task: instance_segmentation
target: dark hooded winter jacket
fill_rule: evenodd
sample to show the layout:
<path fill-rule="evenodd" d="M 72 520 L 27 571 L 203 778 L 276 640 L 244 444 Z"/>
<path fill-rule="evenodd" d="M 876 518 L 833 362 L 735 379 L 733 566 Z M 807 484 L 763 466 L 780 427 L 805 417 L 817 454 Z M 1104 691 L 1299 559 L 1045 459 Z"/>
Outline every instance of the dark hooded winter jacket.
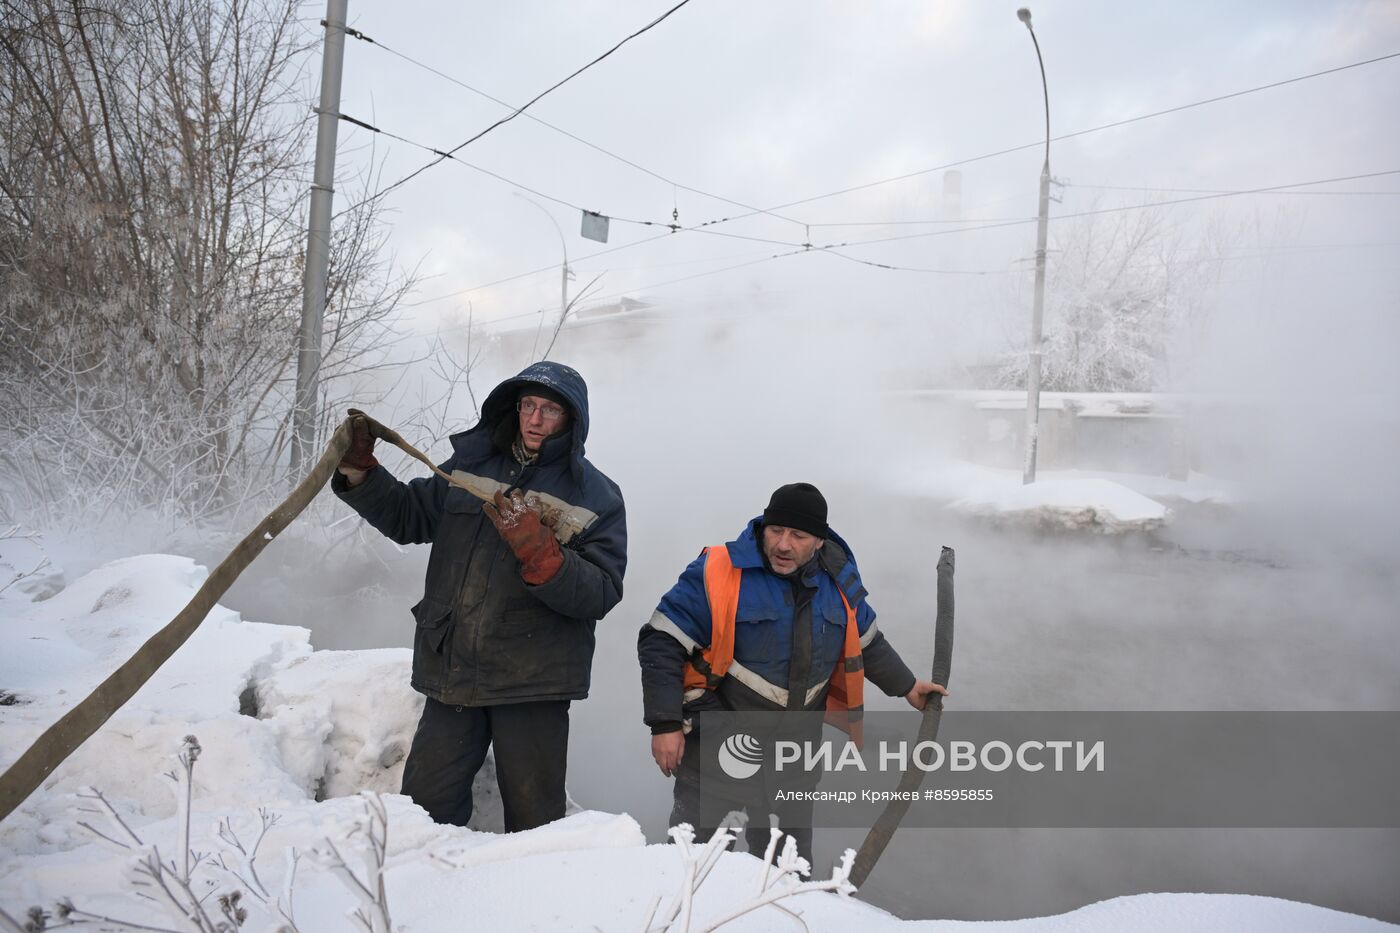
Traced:
<path fill-rule="evenodd" d="M 397 543 L 432 543 L 422 600 L 411 610 L 417 625 L 411 685 L 420 692 L 448 705 L 476 706 L 533 701 L 582 699 L 588 694 L 596 623 L 621 600 L 626 557 L 625 507 L 619 487 L 583 457 L 589 422 L 586 384 L 577 371 L 558 363 L 542 361 L 497 386 L 486 399 L 478 425 L 451 437 L 453 454 L 440 468 L 563 500 L 587 526 L 562 547 L 564 564 L 551 580 L 535 587 L 522 581 L 519 562 L 482 509 L 482 500 L 434 475 L 400 483 L 382 466 L 372 469 L 358 486 L 352 487 L 337 473 L 332 490 L 375 528 Z M 522 466 L 509 451 L 518 425 L 515 405 L 523 383 L 541 384 L 562 395 L 572 409 L 568 430 L 546 440 L 535 463 Z"/>

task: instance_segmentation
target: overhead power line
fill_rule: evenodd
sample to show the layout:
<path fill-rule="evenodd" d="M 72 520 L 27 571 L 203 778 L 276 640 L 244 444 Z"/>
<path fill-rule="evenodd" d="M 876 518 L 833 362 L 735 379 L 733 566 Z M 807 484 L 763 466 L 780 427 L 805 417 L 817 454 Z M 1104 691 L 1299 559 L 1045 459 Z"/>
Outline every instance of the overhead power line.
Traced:
<path fill-rule="evenodd" d="M 598 303 L 732 271 L 764 264 L 776 260 L 803 254 L 826 253 L 856 263 L 900 271 L 985 275 L 1000 274 L 998 270 L 978 271 L 919 269 L 869 262 L 837 252 L 833 247 L 803 249 L 771 254 L 729 266 L 659 282 L 648 283 L 637 287 L 595 297 L 590 307 L 596 307 Z M 1249 254 L 1233 256 L 1226 255 L 1195 261 L 1200 262 L 1231 261 L 1266 258 L 1270 254 L 1284 252 L 1299 252 L 1371 248 L 1395 249 L 1400 244 L 1363 242 L 1344 244 L 1307 244 L 1287 246 L 1234 247 L 1239 250 L 1250 250 Z M 475 326 L 486 326 L 550 313 L 550 309 L 538 309 L 494 318 Z M 442 329 L 443 333 L 464 329 L 469 325 L 456 325 Z M 737 257 L 717 257 L 710 260 L 688 260 L 684 262 L 721 261 L 725 258 L 741 258 Z"/>
<path fill-rule="evenodd" d="M 1400 196 L 1400 190 L 1360 190 L 1322 191 L 1294 190 L 1286 188 L 1255 190 L 1204 188 L 1100 185 L 1056 181 L 1060 187 L 1091 190 L 1157 193 L 1209 194 L 1214 195 L 1265 194 L 1309 196 Z M 1036 221 L 1037 217 L 1001 218 L 916 219 L 908 220 L 827 222 L 809 224 L 811 228 L 844 227 L 914 226 L 964 224 L 1016 224 Z"/>
<path fill-rule="evenodd" d="M 593 299 L 593 306 L 606 301 L 729 272 L 799 255 L 827 252 L 851 262 L 897 271 L 924 272 L 947 274 L 969 274 L 978 275 L 999 274 L 996 270 L 989 271 L 965 272 L 958 270 L 924 269 L 894 266 L 869 262 L 835 252 L 825 248 L 808 248 L 804 247 L 755 259 L 749 261 L 659 282 L 649 283 L 626 290 L 599 296 Z M 550 313 L 546 308 L 502 316 L 481 323 L 487 325 Z M 442 329 L 446 331 L 462 329 L 466 324 Z"/>
<path fill-rule="evenodd" d="M 499 119 L 446 153 L 439 153 L 439 157 L 427 163 L 372 195 L 367 201 L 381 198 L 413 178 L 520 115 L 541 99 L 610 56 L 627 43 L 658 25 L 691 1 L 681 1 L 646 25 L 622 39 L 606 51 L 540 93 L 508 115 Z M 347 29 L 346 34 L 367 41 L 374 42 L 359 31 Z"/>
<path fill-rule="evenodd" d="M 1188 197 L 1053 215 L 1050 220 L 1062 220 L 1205 201 L 1229 197 L 1275 192 L 1287 189 L 1389 176 L 1400 175 L 1400 168 L 1289 184 L 1219 192 Z M 974 228 L 934 231 L 834 244 L 839 247 L 858 246 L 937 236 L 960 232 L 970 229 L 989 229 L 1036 222 L 1037 217 L 1000 223 L 989 224 Z"/>
<path fill-rule="evenodd" d="M 821 247 L 810 250 L 814 252 L 823 252 L 850 262 L 886 270 L 947 275 L 958 275 L 979 276 L 1003 274 L 1008 270 L 963 270 L 936 268 L 900 266 L 861 259 L 839 252 L 835 247 Z"/>
<path fill-rule="evenodd" d="M 1162 116 L 1307 80 L 1393 59 L 1400 58 L 1400 51 L 1302 75 L 1209 98 L 1073 132 L 1054 137 L 1054 141 L 1069 139 Z M 937 171 L 981 161 L 1016 152 L 1040 147 L 1044 141 L 1038 141 L 997 151 L 863 184 L 774 206 L 766 209 L 755 209 L 749 213 L 711 220 L 689 227 L 680 227 L 676 225 L 658 224 L 667 227 L 672 232 L 693 232 L 719 224 L 780 210 L 797 205 L 825 199 L 843 194 L 917 177 Z M 969 227 L 960 227 L 933 232 L 845 244 L 831 244 L 832 248 L 878 242 L 888 242 L 893 240 L 949 234 L 1021 224 L 1029 221 L 1010 219 Z M 422 304 L 492 287 L 532 276 L 553 268 L 558 264 L 551 265 L 505 277 L 467 289 L 422 300 L 414 305 Z M 364 199 L 345 211 L 351 210 L 381 197 L 427 168 L 444 160 L 448 156 L 435 149 L 430 149 L 440 157 L 389 186 Z M 661 235 L 595 252 L 576 261 L 583 262 L 593 258 L 642 245 L 663 238 L 669 234 Z M 619 43 L 588 66 L 599 61 L 627 41 L 651 28 L 685 4 L 680 3 L 641 30 Z M 1222 191 L 1209 193 L 1209 197 L 1226 196 L 1248 193 L 1255 194 L 1284 190 L 1297 185 L 1265 189 L 1253 189 L 1247 192 Z M 348 34 L 360 38 L 364 35 L 352 30 L 347 30 Z M 781 241 L 758 240 L 776 244 Z M 408 142 L 412 145 L 422 146 L 418 143 Z M 1139 207 L 1160 206 L 1152 204 Z M 1159 203 L 1182 203 L 1178 201 Z M 523 106 L 516 114 L 525 110 Z M 524 106 L 529 107 L 533 100 Z M 369 42 L 375 41 L 364 37 Z"/>
<path fill-rule="evenodd" d="M 1133 186 L 1098 185 L 1067 182 L 1059 182 L 1063 187 L 1096 190 L 1119 191 L 1137 191 L 1155 193 L 1187 193 L 1216 194 L 1229 193 L 1229 189 Z M 1262 192 L 1269 193 L 1308 196 L 1400 196 L 1400 190 L 1353 190 L 1331 191 L 1284 191 Z"/>
<path fill-rule="evenodd" d="M 574 133 L 500 99 L 430 65 L 418 60 L 383 43 L 362 34 L 355 36 L 390 54 L 483 98 L 513 111 L 515 116 L 523 115 L 527 119 L 675 188 L 801 226 L 801 221 L 708 191 L 685 184 L 581 137 Z"/>
<path fill-rule="evenodd" d="M 1185 110 L 1270 89 L 1393 59 L 1400 58 L 1400 51 L 1322 70 L 1197 101 L 1065 134 L 1053 138 L 1057 140 L 1064 140 Z M 1031 143 L 1005 149 L 913 172 L 806 198 L 732 217 L 719 218 L 689 227 L 661 224 L 668 227 L 670 232 L 695 232 L 715 225 L 786 208 L 868 188 L 900 181 L 941 170 L 993 158 L 998 156 L 1041 146 L 1043 141 Z M 888 242 L 893 240 L 949 234 L 1014 225 L 1029 221 L 1024 220 L 1008 220 L 905 236 L 850 243 L 830 244 L 828 248 L 879 242 Z M 467 289 L 429 298 L 413 304 L 423 304 L 492 287 L 532 276 L 553 268 L 556 264 L 505 277 Z M 670 234 L 663 234 L 596 252 L 577 260 L 575 264 L 594 258 L 653 242 Z M 355 207 L 379 198 L 420 172 L 444 160 L 448 156 L 435 149 L 431 149 L 440 156 L 433 162 L 358 203 Z M 1295 185 L 1266 189 L 1253 189 L 1247 192 L 1211 192 L 1205 197 L 1216 197 L 1247 193 L 1262 193 L 1299 186 Z M 685 4 L 677 5 L 650 24 L 627 38 L 635 37 L 658 23 Z M 622 44 L 622 42 L 594 61 L 601 60 Z M 1183 201 L 1144 205 L 1139 207 L 1161 206 L 1167 203 L 1183 203 Z M 760 240 L 778 245 L 780 241 Z M 354 31 L 347 31 L 352 35 L 361 36 Z M 413 145 L 422 145 L 409 142 Z"/>
<path fill-rule="evenodd" d="M 828 253 L 849 262 L 894 271 L 955 275 L 988 275 L 1001 274 L 1006 270 L 955 270 L 899 266 L 860 259 L 837 252 L 835 246 L 815 247 L 803 244 L 786 252 L 767 255 L 731 266 L 646 285 L 609 295 L 599 296 L 593 300 L 600 301 L 662 287 L 765 263 L 773 260 L 806 253 Z M 549 270 L 552 266 L 456 292 L 404 304 L 408 307 L 414 307 L 451 297 L 485 289 Z M 574 261 L 574 265 L 603 254 L 646 243 L 660 237 L 654 237 L 590 255 Z M 517 319 L 544 312 L 532 311 L 492 319 L 492 322 Z M 722 261 L 723 256 L 710 260 L 688 260 L 682 263 L 662 264 L 657 267 L 707 261 Z"/>
<path fill-rule="evenodd" d="M 567 200 L 541 191 L 478 165 L 459 158 L 453 154 L 373 125 L 347 114 L 339 114 L 339 119 L 372 132 L 436 154 L 443 160 L 448 160 L 528 192 L 548 201 L 579 212 L 590 212 L 585 208 Z M 683 227 L 673 222 L 643 220 L 619 216 L 609 212 L 605 212 L 610 220 L 648 227 L 663 227 L 671 233 L 688 232 L 780 246 L 802 246 L 788 241 L 716 230 Z"/>
<path fill-rule="evenodd" d="M 807 253 L 826 253 L 854 262 L 898 271 L 931 272 L 983 275 L 999 273 L 995 270 L 971 272 L 959 270 L 937 270 L 908 268 L 868 262 L 847 256 L 828 248 L 799 249 L 770 255 L 717 269 L 660 282 L 650 283 L 623 291 L 597 296 L 589 307 L 596 307 L 599 303 L 668 286 L 767 263 L 776 260 Z M 1250 254 L 1234 256 L 1223 255 L 1217 258 L 1198 260 L 1194 262 L 1230 261 L 1267 258 L 1268 254 L 1283 252 L 1299 252 L 1370 248 L 1395 249 L 1400 243 L 1363 243 L 1344 244 L 1308 244 L 1289 246 L 1236 247 L 1235 249 L 1250 250 Z M 550 309 L 539 309 L 493 318 L 474 326 L 485 326 L 550 313 Z M 466 329 L 467 324 L 441 328 L 442 332 Z M 717 258 L 713 260 L 689 260 L 684 262 L 721 261 Z M 600 319 L 587 324 L 603 323 L 606 319 Z"/>
<path fill-rule="evenodd" d="M 1002 228 L 1036 222 L 1036 217 L 1025 218 L 881 238 L 837 242 L 819 245 L 784 243 L 780 241 L 767 241 L 775 244 L 796 247 L 795 252 L 830 251 L 842 258 L 878 267 L 892 268 L 898 271 L 921 271 L 948 274 L 992 274 L 963 270 L 939 270 L 889 266 L 842 255 L 834 251 L 846 248 Z M 1400 174 L 1399 169 L 1248 189 L 1224 191 L 1196 196 L 1053 215 L 1052 220 L 1064 220 L 1096 215 L 1146 209 L 1232 197 L 1279 191 L 1288 189 L 1395 175 Z M 555 263 L 471 287 L 419 300 L 405 305 L 413 307 L 488 289 L 556 269 L 559 264 Z M 668 233 L 601 250 L 573 261 L 572 265 L 577 266 L 592 259 L 650 243 L 668 237 Z M 705 232 L 695 228 L 681 228 L 681 232 Z"/>
<path fill-rule="evenodd" d="M 1252 94 L 1352 69 L 1400 58 L 1399 51 L 1232 92 L 1052 137 L 1051 142 L 1062 141 Z M 1041 140 L 894 176 L 772 206 L 767 211 L 779 211 L 792 207 L 909 179 L 1022 151 L 1044 147 L 1046 140 Z M 744 214 L 709 221 L 708 224 L 725 223 L 747 218 L 754 214 Z"/>
<path fill-rule="evenodd" d="M 361 128 L 437 155 L 439 161 L 448 160 L 498 180 L 548 201 L 573 210 L 581 212 L 587 210 L 574 203 L 541 191 L 476 164 L 460 159 L 451 151 L 444 151 L 432 146 L 395 133 L 342 113 L 338 117 L 344 121 Z M 671 226 L 662 222 L 647 221 L 624 217 L 609 213 L 609 218 L 615 221 L 647 226 Z"/>
<path fill-rule="evenodd" d="M 416 307 L 451 298 L 489 289 L 557 269 L 558 263 L 548 265 L 469 287 L 402 304 L 407 307 Z M 719 234 L 738 239 L 750 239 L 775 245 L 792 247 L 792 254 L 829 251 L 860 243 L 837 243 L 821 245 L 802 244 L 725 234 L 719 231 L 707 231 L 694 228 L 681 228 L 680 232 Z M 997 270 L 950 270 L 895 266 L 877 263 L 847 256 L 840 256 L 848 261 L 899 271 L 924 272 L 942 274 L 997 274 Z M 570 261 L 574 267 L 599 257 L 655 242 L 671 235 L 667 233 L 598 251 Z M 958 230 L 941 232 L 964 232 L 985 228 L 981 227 L 969 227 Z M 996 224 L 987 226 L 1003 226 Z"/>
<path fill-rule="evenodd" d="M 917 225 L 922 226 L 948 224 L 1017 223 L 1023 222 L 1028 218 L 1022 217 L 1013 218 L 968 218 L 946 219 L 879 221 L 857 221 L 814 223 L 807 225 L 814 228 L 835 227 L 880 226 L 910 226 Z M 1030 217 L 1029 220 L 1036 221 L 1037 217 Z"/>

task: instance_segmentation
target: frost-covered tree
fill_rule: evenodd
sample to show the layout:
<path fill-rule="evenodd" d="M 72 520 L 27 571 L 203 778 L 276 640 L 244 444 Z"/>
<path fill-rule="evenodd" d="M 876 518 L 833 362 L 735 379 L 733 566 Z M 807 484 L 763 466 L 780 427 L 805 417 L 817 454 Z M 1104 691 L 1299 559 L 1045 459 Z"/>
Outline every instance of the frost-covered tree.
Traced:
<path fill-rule="evenodd" d="M 1169 388 L 1172 351 L 1192 335 L 1202 322 L 1219 261 L 1208 237 L 1189 248 L 1161 210 L 1096 213 L 1053 225 L 1047 268 L 1041 388 L 1050 391 L 1157 391 Z M 1025 388 L 1027 359 L 1024 332 L 1009 335 L 1017 349 L 1004 354 L 995 379 L 1000 388 Z"/>
<path fill-rule="evenodd" d="M 159 504 L 188 516 L 206 515 L 276 481 L 286 441 L 300 304 L 310 135 L 311 52 L 294 0 L 0 0 L 0 399 L 13 437 L 0 453 L 14 496 L 33 502 L 70 503 L 90 517 L 113 503 Z M 323 381 L 364 365 L 405 282 L 392 283 L 370 204 L 337 218 L 332 260 Z"/>

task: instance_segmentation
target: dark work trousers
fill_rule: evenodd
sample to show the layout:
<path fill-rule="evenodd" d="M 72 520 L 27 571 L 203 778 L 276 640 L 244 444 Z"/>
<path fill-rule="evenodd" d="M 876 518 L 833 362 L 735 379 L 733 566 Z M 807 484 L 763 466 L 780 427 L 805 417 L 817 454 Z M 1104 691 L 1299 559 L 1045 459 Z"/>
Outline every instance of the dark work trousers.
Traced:
<path fill-rule="evenodd" d="M 537 827 L 564 816 L 569 701 L 546 701 L 476 707 L 452 706 L 427 698 L 403 771 L 402 791 L 425 809 L 435 822 L 466 826 L 473 812 L 472 783 L 490 747 L 494 747 L 496 774 L 504 809 L 504 828 L 508 833 Z"/>
<path fill-rule="evenodd" d="M 744 833 L 750 854 L 762 860 L 770 840 L 769 811 L 776 813 L 782 833 L 794 837 L 800 855 L 812 864 L 813 831 L 811 827 L 814 804 L 810 801 L 773 802 L 770 795 L 759 791 L 749 799 L 723 800 L 712 794 L 701 795 L 701 767 L 698 739 L 694 732 L 686 737 L 686 749 L 674 778 L 673 805 L 669 820 L 669 827 L 688 822 L 695 830 L 696 842 L 703 845 L 708 842 L 726 815 L 732 811 L 745 811 L 749 819 Z M 784 843 L 780 841 L 775 860 Z"/>

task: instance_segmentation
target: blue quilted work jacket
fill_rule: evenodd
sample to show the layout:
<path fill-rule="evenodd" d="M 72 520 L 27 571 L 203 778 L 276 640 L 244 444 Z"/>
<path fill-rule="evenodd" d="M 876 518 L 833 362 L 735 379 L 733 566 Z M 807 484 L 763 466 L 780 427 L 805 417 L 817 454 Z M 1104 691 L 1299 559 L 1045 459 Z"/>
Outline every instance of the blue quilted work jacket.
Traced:
<path fill-rule="evenodd" d="M 720 688 L 720 697 L 730 709 L 784 709 L 787 705 L 795 617 L 794 586 L 812 587 L 809 618 L 812 626 L 810 680 L 800 706 L 809 709 L 821 709 L 829 679 L 842 653 L 847 616 L 841 593 L 854 606 L 866 677 L 889 695 L 902 695 L 912 688 L 915 678 L 879 631 L 850 546 L 834 531 L 798 580 L 780 577 L 767 568 L 760 551 L 761 518 L 755 518 L 727 548 L 733 565 L 743 570 L 735 619 L 734 664 Z M 704 585 L 704 552 L 684 570 L 642 629 L 638 647 L 644 691 L 644 719 L 652 727 L 680 727 L 683 702 L 702 699 L 683 696 L 683 667 L 693 652 L 710 644 L 711 612 Z"/>

